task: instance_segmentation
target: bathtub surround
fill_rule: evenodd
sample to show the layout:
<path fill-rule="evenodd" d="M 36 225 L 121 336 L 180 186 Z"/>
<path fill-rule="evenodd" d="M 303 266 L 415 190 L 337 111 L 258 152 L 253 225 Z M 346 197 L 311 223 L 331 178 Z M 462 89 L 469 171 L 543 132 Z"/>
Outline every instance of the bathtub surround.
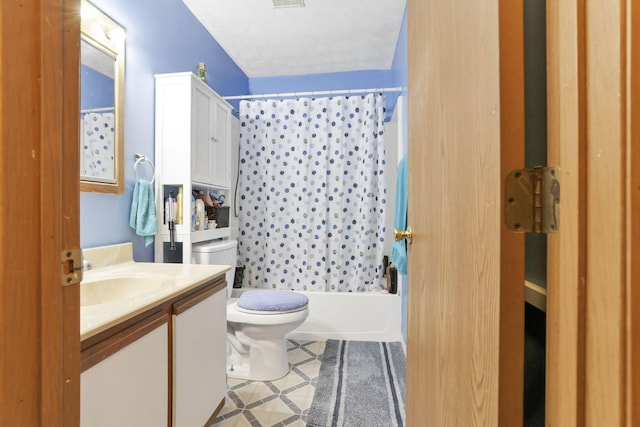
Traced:
<path fill-rule="evenodd" d="M 397 295 L 374 292 L 307 292 L 297 291 L 309 297 L 310 312 L 307 320 L 287 336 L 291 339 L 317 341 L 329 339 L 344 340 L 373 341 L 403 341 L 401 330 L 401 297 Z M 237 295 L 240 290 L 236 289 L 233 293 Z"/>
<path fill-rule="evenodd" d="M 384 224 L 386 205 L 384 126 L 384 96 L 371 94 L 364 96 L 241 102 L 240 175 L 240 261 L 245 267 L 244 287 L 343 292 L 379 290 L 385 228 Z"/>
<path fill-rule="evenodd" d="M 309 411 L 307 427 L 373 426 L 404 427 L 406 418 L 405 406 L 406 396 L 406 365 L 405 356 L 400 343 L 328 340 L 326 344 L 314 397 Z"/>

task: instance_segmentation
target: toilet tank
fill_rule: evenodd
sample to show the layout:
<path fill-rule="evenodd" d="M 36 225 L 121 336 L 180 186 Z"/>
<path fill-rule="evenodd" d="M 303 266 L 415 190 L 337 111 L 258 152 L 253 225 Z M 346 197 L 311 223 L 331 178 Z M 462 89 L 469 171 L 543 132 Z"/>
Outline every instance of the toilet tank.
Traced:
<path fill-rule="evenodd" d="M 192 259 L 195 264 L 226 265 L 231 265 L 231 270 L 226 273 L 227 288 L 228 288 L 227 296 L 230 297 L 234 281 L 235 270 L 237 259 L 237 240 L 213 240 L 204 242 L 196 243 L 192 244 Z"/>

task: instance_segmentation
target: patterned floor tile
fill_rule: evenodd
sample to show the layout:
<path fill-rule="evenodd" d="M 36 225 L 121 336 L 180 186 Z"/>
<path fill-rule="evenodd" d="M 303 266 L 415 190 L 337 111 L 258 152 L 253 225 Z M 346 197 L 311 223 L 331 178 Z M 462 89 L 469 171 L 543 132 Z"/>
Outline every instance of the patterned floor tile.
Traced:
<path fill-rule="evenodd" d="M 306 385 L 303 387 L 298 389 L 291 392 L 286 395 L 302 412 L 309 409 L 314 395 L 315 389 L 312 385 Z"/>
<path fill-rule="evenodd" d="M 213 425 L 213 426 L 218 427 L 236 427 L 238 424 L 238 417 L 231 417 L 233 418 L 223 419 L 216 419 L 216 421 Z"/>
<path fill-rule="evenodd" d="M 314 356 L 304 349 L 298 348 L 288 350 L 289 363 L 294 364 L 298 364 L 298 363 L 312 359 L 314 359 Z"/>
<path fill-rule="evenodd" d="M 280 423 L 292 417 L 294 414 L 289 413 L 285 412 L 279 412 L 271 410 L 266 409 L 266 410 L 257 409 L 252 411 L 252 413 L 258 422 L 263 426 L 272 426 Z"/>
<path fill-rule="evenodd" d="M 321 364 L 321 360 L 310 360 L 308 362 L 294 367 L 294 371 L 302 373 L 309 379 L 314 379 L 318 376 Z"/>
<path fill-rule="evenodd" d="M 325 342 L 316 342 L 288 340 L 287 345 L 291 371 L 284 377 L 274 381 L 266 382 L 252 381 L 229 378 L 227 396 L 224 407 L 214 422 L 211 427 L 301 427 L 306 425 L 306 417 L 312 401 L 322 356 L 325 346 Z"/>
<path fill-rule="evenodd" d="M 279 391 L 283 391 L 291 388 L 308 382 L 308 380 L 302 377 L 297 373 L 295 371 L 291 370 L 288 375 L 280 379 L 271 382 L 272 385 L 276 387 Z"/>
<path fill-rule="evenodd" d="M 255 420 L 253 417 L 254 423 L 253 423 L 248 419 L 245 417 L 241 415 L 242 416 L 238 416 L 235 420 L 236 422 L 237 423 L 232 426 L 235 427 L 261 427 L 258 425 L 256 425 Z M 215 426 L 217 427 L 217 426 L 214 422 L 214 426 Z"/>

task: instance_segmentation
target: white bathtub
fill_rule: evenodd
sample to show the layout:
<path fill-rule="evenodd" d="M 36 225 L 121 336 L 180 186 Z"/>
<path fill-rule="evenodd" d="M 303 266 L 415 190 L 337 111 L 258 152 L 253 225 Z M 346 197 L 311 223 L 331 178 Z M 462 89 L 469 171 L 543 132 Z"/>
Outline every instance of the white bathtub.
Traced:
<path fill-rule="evenodd" d="M 403 341 L 401 330 L 401 296 L 392 294 L 365 293 L 299 292 L 308 296 L 309 300 L 309 315 L 305 322 L 287 336 L 292 339 L 309 340 L 343 339 L 348 340 L 371 341 Z M 242 290 L 234 289 L 233 296 L 238 296 Z"/>

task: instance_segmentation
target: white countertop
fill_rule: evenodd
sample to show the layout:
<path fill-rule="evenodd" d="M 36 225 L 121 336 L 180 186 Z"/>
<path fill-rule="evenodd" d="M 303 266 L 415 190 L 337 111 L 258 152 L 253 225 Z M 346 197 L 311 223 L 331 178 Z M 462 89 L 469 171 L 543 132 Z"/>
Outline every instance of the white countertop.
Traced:
<path fill-rule="evenodd" d="M 132 261 L 130 256 L 120 257 L 112 265 L 106 265 L 101 259 L 96 261 L 99 267 L 84 272 L 83 284 L 118 277 L 143 277 L 147 275 L 152 278 L 160 280 L 163 285 L 156 291 L 131 298 L 108 302 L 103 304 L 80 306 L 80 334 L 81 340 L 91 337 L 156 305 L 161 304 L 179 294 L 189 290 L 222 275 L 231 269 L 228 265 L 206 265 L 155 263 L 140 263 Z M 95 258 L 103 252 L 84 250 L 85 257 L 93 262 L 91 255 Z M 130 251 L 125 248 L 125 255 Z"/>

